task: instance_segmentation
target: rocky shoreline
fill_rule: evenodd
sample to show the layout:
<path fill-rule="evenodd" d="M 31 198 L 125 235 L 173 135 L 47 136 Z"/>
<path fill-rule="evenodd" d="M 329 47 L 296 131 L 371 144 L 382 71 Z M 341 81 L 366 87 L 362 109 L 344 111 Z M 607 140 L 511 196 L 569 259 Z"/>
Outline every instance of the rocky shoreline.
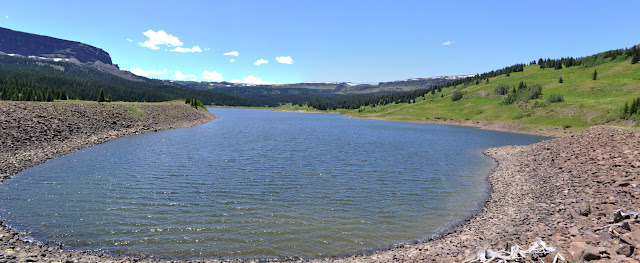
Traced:
<path fill-rule="evenodd" d="M 502 250 L 510 241 L 527 249 L 531 243 L 541 240 L 559 249 L 543 258 L 544 262 L 553 262 L 556 252 L 568 260 L 581 260 L 599 262 L 639 262 L 640 258 L 640 220 L 632 218 L 614 220 L 614 212 L 619 209 L 627 212 L 640 210 L 640 133 L 610 128 L 594 127 L 573 135 L 526 146 L 506 146 L 487 150 L 485 154 L 497 160 L 499 165 L 488 178 L 493 188 L 490 197 L 482 211 L 452 232 L 438 239 L 424 243 L 404 246 L 368 255 L 360 255 L 343 258 L 315 260 L 309 262 L 462 262 L 473 259 L 478 249 Z M 512 262 L 541 262 L 536 259 Z"/>
<path fill-rule="evenodd" d="M 0 182 L 12 177 L 21 171 L 49 160 L 87 147 L 125 136 L 169 129 L 189 127 L 209 122 L 217 117 L 207 111 L 197 110 L 183 103 L 108 103 L 84 102 L 0 102 Z M 123 259 L 115 256 L 70 251 L 62 251 L 60 247 L 21 241 L 17 233 L 7 229 L 3 223 L 0 229 L 0 262 L 119 262 Z"/>
<path fill-rule="evenodd" d="M 485 154 L 497 160 L 499 164 L 489 178 L 492 188 L 491 195 L 484 208 L 476 215 L 450 233 L 434 240 L 418 244 L 411 244 L 367 254 L 344 257 L 298 260 L 298 262 L 463 262 L 474 257 L 478 249 L 502 250 L 509 241 L 526 248 L 533 242 L 543 240 L 550 246 L 557 247 L 558 251 L 542 257 L 545 262 L 553 262 L 556 252 L 570 260 L 594 260 L 604 262 L 640 262 L 640 220 L 632 217 L 613 219 L 614 212 L 619 209 L 628 212 L 640 212 L 640 133 L 611 128 L 595 127 L 572 135 L 526 146 L 506 146 L 487 150 Z M 119 137 L 148 131 L 191 126 L 208 121 L 214 117 L 188 113 L 167 116 L 154 114 L 170 110 L 155 111 L 144 104 L 135 105 L 148 113 L 123 110 L 121 115 L 114 109 L 102 112 L 97 104 L 79 105 L 67 104 L 5 103 L 0 104 L 0 146 L 2 150 L 0 174 L 6 179 L 22 170 L 47 160 L 91 145 Z M 0 262 L 157 262 L 162 260 L 150 258 L 130 258 L 86 252 L 64 251 L 59 247 L 21 241 L 14 232 L 1 228 Z M 218 262 L 227 260 L 210 259 L 204 262 Z M 520 262 L 540 262 L 538 258 L 529 260 Z"/>

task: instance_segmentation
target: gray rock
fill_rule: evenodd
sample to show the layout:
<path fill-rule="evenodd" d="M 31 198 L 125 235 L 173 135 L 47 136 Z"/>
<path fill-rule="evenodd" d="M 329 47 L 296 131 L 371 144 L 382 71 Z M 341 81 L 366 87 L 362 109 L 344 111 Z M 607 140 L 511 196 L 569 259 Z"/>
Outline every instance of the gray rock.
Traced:
<path fill-rule="evenodd" d="M 595 247 L 587 245 L 585 248 L 582 258 L 589 261 L 592 260 L 596 260 L 601 259 L 601 255 L 599 249 Z"/>
<path fill-rule="evenodd" d="M 635 247 L 634 246 L 626 245 L 622 245 L 616 252 L 617 254 L 627 256 L 625 257 L 630 257 L 633 253 L 635 249 Z"/>
<path fill-rule="evenodd" d="M 591 206 L 587 203 L 582 203 L 579 207 L 579 214 L 583 216 L 589 216 L 591 213 Z"/>

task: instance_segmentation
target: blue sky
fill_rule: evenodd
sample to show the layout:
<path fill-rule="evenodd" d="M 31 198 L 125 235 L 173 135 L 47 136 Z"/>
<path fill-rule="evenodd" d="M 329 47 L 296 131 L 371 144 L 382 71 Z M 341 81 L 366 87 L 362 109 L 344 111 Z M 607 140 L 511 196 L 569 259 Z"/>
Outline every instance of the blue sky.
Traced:
<path fill-rule="evenodd" d="M 159 79 L 181 79 L 285 83 L 318 81 L 371 82 L 400 80 L 409 78 L 480 73 L 544 57 L 581 56 L 640 44 L 640 1 L 545 1 L 386 1 L 334 0 L 312 1 L 298 0 L 154 1 L 0 1 L 0 27 L 83 42 L 104 49 L 121 68 Z M 235 51 L 237 55 L 223 55 Z"/>

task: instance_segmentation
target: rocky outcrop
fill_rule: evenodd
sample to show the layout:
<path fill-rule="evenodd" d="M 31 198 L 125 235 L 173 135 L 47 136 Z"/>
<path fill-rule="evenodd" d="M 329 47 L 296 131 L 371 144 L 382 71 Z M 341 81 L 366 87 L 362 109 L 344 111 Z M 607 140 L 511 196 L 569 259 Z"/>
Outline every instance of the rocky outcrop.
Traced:
<path fill-rule="evenodd" d="M 103 50 L 83 43 L 28 33 L 16 31 L 4 28 L 0 28 L 0 51 L 7 54 L 18 54 L 26 57 L 31 56 L 50 58 L 59 58 L 72 60 L 74 59 L 84 64 L 91 65 L 97 61 L 101 62 L 108 65 L 112 65 L 112 61 L 110 55 Z"/>

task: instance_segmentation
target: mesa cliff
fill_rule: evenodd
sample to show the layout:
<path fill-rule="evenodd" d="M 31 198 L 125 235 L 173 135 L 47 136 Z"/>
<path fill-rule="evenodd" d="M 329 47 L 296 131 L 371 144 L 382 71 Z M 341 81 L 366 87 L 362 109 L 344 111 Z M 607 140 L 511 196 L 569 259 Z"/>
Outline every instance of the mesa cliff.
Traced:
<path fill-rule="evenodd" d="M 112 61 L 110 55 L 105 51 L 99 48 L 79 42 L 60 39 L 51 37 L 17 31 L 12 30 L 0 27 L 0 52 L 7 54 L 14 54 L 27 57 L 32 56 L 50 59 L 64 59 L 70 61 L 76 61 L 83 64 L 92 65 L 98 61 L 107 65 L 112 65 Z"/>

